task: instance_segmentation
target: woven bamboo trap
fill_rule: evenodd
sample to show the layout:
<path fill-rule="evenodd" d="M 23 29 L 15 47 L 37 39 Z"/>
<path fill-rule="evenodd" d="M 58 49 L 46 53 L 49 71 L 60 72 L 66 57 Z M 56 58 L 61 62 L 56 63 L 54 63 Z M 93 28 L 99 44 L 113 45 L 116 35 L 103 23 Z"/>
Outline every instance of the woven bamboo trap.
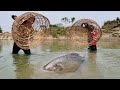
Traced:
<path fill-rule="evenodd" d="M 93 25 L 97 31 L 98 32 L 97 41 L 99 41 L 102 35 L 102 32 L 99 25 L 93 20 L 89 19 L 81 19 L 77 21 L 71 26 L 71 27 L 66 30 L 66 36 L 69 38 L 82 46 L 82 45 L 85 46 L 83 45 L 88 45 L 88 41 L 87 43 L 88 39 L 88 30 L 80 26 L 82 25 L 80 24 L 87 23 L 90 25 Z M 93 40 L 91 37 L 91 42 Z"/>
<path fill-rule="evenodd" d="M 12 28 L 12 35 L 13 39 L 18 46 L 23 49 L 28 49 L 33 48 L 41 44 L 46 38 L 48 33 L 47 34 L 47 30 L 49 30 L 49 26 L 50 24 L 49 20 L 47 19 L 48 18 L 40 14 L 32 12 L 28 12 L 21 15 L 22 16 L 17 17 L 13 23 Z"/>

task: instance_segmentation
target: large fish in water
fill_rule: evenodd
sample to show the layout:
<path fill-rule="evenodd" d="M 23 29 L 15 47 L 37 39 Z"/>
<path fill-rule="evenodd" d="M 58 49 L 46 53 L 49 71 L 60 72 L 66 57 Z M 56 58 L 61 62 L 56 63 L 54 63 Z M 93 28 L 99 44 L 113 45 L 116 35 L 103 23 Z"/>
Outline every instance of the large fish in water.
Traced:
<path fill-rule="evenodd" d="M 75 53 L 72 53 L 62 56 L 56 58 L 51 61 L 43 67 L 43 70 L 51 71 L 58 72 L 74 72 L 81 66 L 79 65 L 85 61 L 85 58 L 80 56 L 79 54 Z"/>

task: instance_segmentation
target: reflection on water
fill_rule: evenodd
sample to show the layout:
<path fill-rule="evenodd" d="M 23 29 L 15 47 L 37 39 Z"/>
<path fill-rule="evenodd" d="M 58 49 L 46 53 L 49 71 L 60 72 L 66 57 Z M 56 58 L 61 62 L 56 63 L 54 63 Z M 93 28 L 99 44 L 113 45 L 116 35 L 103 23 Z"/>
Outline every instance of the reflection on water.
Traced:
<path fill-rule="evenodd" d="M 27 79 L 32 78 L 33 71 L 32 66 L 29 62 L 29 56 L 23 55 L 12 55 L 13 59 L 13 64 L 14 64 L 16 68 L 15 73 L 16 71 L 16 78 L 21 79 Z"/>
<path fill-rule="evenodd" d="M 76 43 L 69 40 L 56 40 L 52 41 L 50 40 L 49 42 L 49 40 L 45 42 L 41 45 L 42 52 L 43 51 L 47 49 L 52 52 L 56 52 L 60 51 L 64 52 L 62 51 L 67 51 L 71 50 L 69 51 L 74 50 L 79 50 L 85 48 L 85 45 L 84 47 L 80 47 L 79 44 L 74 44 Z"/>
<path fill-rule="evenodd" d="M 0 54 L 2 50 L 2 41 L 0 39 Z"/>
<path fill-rule="evenodd" d="M 88 52 L 87 47 L 81 47 L 77 44 L 69 40 L 49 40 L 45 42 L 40 46 L 30 50 L 32 51 L 32 55 L 28 56 L 24 55 L 24 54 L 21 49 L 18 55 L 13 55 L 11 54 L 13 45 L 13 41 L 9 41 L 5 40 L 6 41 L 0 41 L 0 78 L 4 78 L 21 79 L 27 79 L 31 78 L 36 79 L 42 78 L 43 79 L 57 79 L 55 78 L 62 79 L 86 79 L 92 78 L 94 79 L 99 78 L 97 79 L 106 78 L 120 78 L 120 44 L 119 40 L 112 40 L 114 41 L 108 40 L 102 40 L 98 42 L 98 50 L 96 53 L 92 53 Z M 76 72 L 66 73 L 60 74 L 53 72 L 46 72 L 40 69 L 42 68 L 42 67 L 53 59 L 60 56 L 70 53 L 73 52 L 80 54 L 81 56 L 85 56 L 86 60 L 85 61 Z"/>
<path fill-rule="evenodd" d="M 101 78 L 101 76 L 98 65 L 97 64 L 97 52 L 92 52 L 94 53 L 88 52 L 87 55 L 87 60 L 83 70 L 83 74 L 88 74 L 86 75 L 88 76 L 84 75 L 84 78 L 94 78 L 92 79 L 97 78 Z"/>
<path fill-rule="evenodd" d="M 119 40 L 115 39 L 115 40 L 108 39 L 106 40 L 100 40 L 98 43 L 98 47 L 106 49 L 119 49 L 120 47 L 120 38 Z"/>

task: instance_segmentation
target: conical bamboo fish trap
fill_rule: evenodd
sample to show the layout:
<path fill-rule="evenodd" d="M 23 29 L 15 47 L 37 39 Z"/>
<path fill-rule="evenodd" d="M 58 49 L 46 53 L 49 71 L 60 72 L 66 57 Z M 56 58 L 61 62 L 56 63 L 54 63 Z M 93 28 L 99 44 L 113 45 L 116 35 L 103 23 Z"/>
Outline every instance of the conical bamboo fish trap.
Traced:
<path fill-rule="evenodd" d="M 82 46 L 87 46 L 88 44 L 87 40 L 88 42 L 88 30 L 80 26 L 82 25 L 80 24 L 87 23 L 90 25 L 93 25 L 97 31 L 98 33 L 97 40 L 98 42 L 102 35 L 102 32 L 99 25 L 93 20 L 89 19 L 81 19 L 77 21 L 69 28 L 68 29 L 67 31 L 66 29 L 66 36 L 74 41 Z M 93 40 L 91 37 L 91 42 Z"/>
<path fill-rule="evenodd" d="M 46 39 L 48 33 L 47 32 L 49 29 L 50 22 L 48 21 L 50 20 L 46 19 L 48 18 L 40 14 L 32 12 L 28 12 L 21 15 L 22 16 L 17 17 L 13 23 L 12 28 L 12 36 L 15 42 L 20 48 L 24 49 L 28 49 L 33 48 L 39 45 Z"/>

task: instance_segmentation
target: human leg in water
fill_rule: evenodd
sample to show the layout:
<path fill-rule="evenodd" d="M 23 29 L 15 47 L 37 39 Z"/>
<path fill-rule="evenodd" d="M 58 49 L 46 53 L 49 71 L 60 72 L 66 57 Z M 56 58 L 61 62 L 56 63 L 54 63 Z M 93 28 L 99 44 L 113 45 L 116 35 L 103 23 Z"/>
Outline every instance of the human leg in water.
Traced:
<path fill-rule="evenodd" d="M 90 52 L 96 52 L 97 50 L 97 49 L 96 45 L 90 45 L 92 46 L 88 46 L 90 47 L 88 48 Z"/>
<path fill-rule="evenodd" d="M 19 52 L 21 48 L 17 46 L 15 42 L 14 42 L 12 54 L 18 54 L 18 52 Z M 28 50 L 22 49 L 24 52 L 24 54 L 29 55 L 31 54 L 31 52 L 29 48 Z"/>

